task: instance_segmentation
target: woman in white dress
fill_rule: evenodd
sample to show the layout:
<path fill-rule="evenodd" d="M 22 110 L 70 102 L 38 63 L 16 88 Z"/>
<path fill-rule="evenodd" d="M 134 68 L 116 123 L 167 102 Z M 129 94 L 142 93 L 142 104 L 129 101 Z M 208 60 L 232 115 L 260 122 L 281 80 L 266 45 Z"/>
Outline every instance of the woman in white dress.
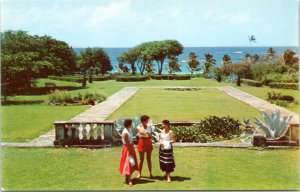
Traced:
<path fill-rule="evenodd" d="M 172 130 L 169 129 L 170 122 L 167 120 L 163 120 L 162 123 L 162 129 L 163 129 L 160 135 L 159 144 L 160 142 L 159 154 L 160 168 L 163 172 L 167 172 L 165 176 L 167 180 L 167 182 L 171 182 L 171 178 L 170 173 L 174 171 L 175 165 L 174 157 L 173 152 L 173 148 L 172 143 L 176 142 L 176 139 L 172 131 Z"/>

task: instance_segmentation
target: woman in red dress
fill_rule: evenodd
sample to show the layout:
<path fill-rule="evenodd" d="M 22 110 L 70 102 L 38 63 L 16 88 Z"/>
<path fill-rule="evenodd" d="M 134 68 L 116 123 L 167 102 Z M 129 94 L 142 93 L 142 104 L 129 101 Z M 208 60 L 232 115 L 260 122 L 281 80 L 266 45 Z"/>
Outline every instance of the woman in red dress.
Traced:
<path fill-rule="evenodd" d="M 150 125 L 148 125 L 149 117 L 150 116 L 144 115 L 139 119 L 141 119 L 141 123 L 137 128 L 139 137 L 138 146 L 137 146 L 140 158 L 139 163 L 139 173 L 137 177 L 137 178 L 141 178 L 141 174 L 144 160 L 145 152 L 146 154 L 147 161 L 149 173 L 149 178 L 153 178 L 152 172 L 152 168 L 151 155 L 153 149 L 152 142 L 152 130 Z"/>
<path fill-rule="evenodd" d="M 124 125 L 125 127 L 122 133 L 122 140 L 123 146 L 120 161 L 119 170 L 120 174 L 125 175 L 125 182 L 130 186 L 134 185 L 132 183 L 131 176 L 134 171 L 134 170 L 138 170 L 137 160 L 134 148 L 133 139 L 133 135 L 131 131 L 132 121 L 133 120 L 127 119 L 124 121 Z"/>

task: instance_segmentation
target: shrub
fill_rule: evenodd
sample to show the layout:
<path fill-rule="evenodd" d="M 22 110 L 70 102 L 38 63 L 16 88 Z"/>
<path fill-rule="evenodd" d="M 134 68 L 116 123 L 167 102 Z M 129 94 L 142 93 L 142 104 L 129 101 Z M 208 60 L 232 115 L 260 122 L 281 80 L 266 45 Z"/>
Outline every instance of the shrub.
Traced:
<path fill-rule="evenodd" d="M 267 101 L 274 100 L 276 100 L 280 98 L 281 97 L 281 93 L 278 93 L 274 91 L 266 93 L 268 94 Z"/>
<path fill-rule="evenodd" d="M 299 86 L 298 88 L 298 83 L 287 83 L 273 82 L 274 83 L 269 83 L 270 88 L 289 89 L 293 89 L 298 90 Z"/>
<path fill-rule="evenodd" d="M 282 74 L 286 72 L 287 72 L 287 70 L 285 66 L 281 63 L 277 61 L 270 61 L 272 62 L 267 61 L 266 62 L 262 62 L 255 64 L 251 65 L 251 70 L 253 74 L 254 79 L 257 80 L 262 80 L 263 76 L 267 74 Z"/>
<path fill-rule="evenodd" d="M 82 95 L 79 93 L 78 92 L 75 96 L 73 93 L 73 95 L 66 91 L 55 90 L 54 92 L 53 92 L 48 96 L 50 105 L 51 104 L 57 105 L 66 104 L 86 104 L 93 105 L 97 102 L 101 102 L 105 100 L 106 98 L 105 96 L 99 93 L 91 93 L 87 92 Z"/>
<path fill-rule="evenodd" d="M 275 103 L 275 104 L 283 107 L 287 107 L 288 106 L 287 102 L 289 102 L 289 103 L 294 101 L 294 97 L 293 96 L 285 95 L 281 95 L 281 93 L 277 93 L 273 91 L 272 92 L 268 92 L 268 94 L 267 101 L 268 101 L 273 104 Z"/>
<path fill-rule="evenodd" d="M 273 73 L 269 74 L 265 74 L 262 78 L 262 83 L 266 85 L 268 85 L 273 82 L 290 83 L 294 83 L 298 82 L 298 78 L 297 77 L 285 74 L 282 74 Z"/>
<path fill-rule="evenodd" d="M 250 86 L 257 87 L 261 87 L 262 85 L 263 84 L 259 81 L 256 81 L 248 79 L 242 79 L 242 81 L 241 79 L 242 83 Z"/>
<path fill-rule="evenodd" d="M 177 140 L 183 142 L 192 142 L 203 143 L 212 142 L 214 141 L 212 137 L 201 133 L 201 129 L 202 129 L 201 125 L 197 124 L 196 125 L 190 126 L 184 126 L 172 127 L 172 130 Z"/>
<path fill-rule="evenodd" d="M 54 92 L 53 92 L 48 96 L 50 104 L 51 103 L 56 104 L 73 103 L 74 103 L 74 99 L 73 101 L 71 94 L 66 91 L 55 90 Z"/>
<path fill-rule="evenodd" d="M 204 118 L 206 119 L 200 121 L 200 125 L 203 127 L 201 131 L 202 133 L 210 136 L 214 138 L 214 140 L 225 140 L 232 139 L 240 135 L 241 133 L 241 129 L 239 128 L 240 124 L 241 123 L 237 120 L 228 116 L 224 117 L 211 116 L 207 118 Z"/>
<path fill-rule="evenodd" d="M 191 78 L 191 76 L 189 75 L 149 75 L 150 78 L 156 80 L 190 80 Z"/>
<path fill-rule="evenodd" d="M 293 102 L 294 101 L 294 97 L 292 96 L 287 95 L 283 95 L 279 97 L 280 100 L 289 102 Z"/>
<path fill-rule="evenodd" d="M 119 77 L 117 77 L 116 80 L 118 82 L 134 82 L 141 81 L 145 81 L 149 80 L 149 77 L 147 76 L 123 76 L 123 77 L 121 76 Z"/>
<path fill-rule="evenodd" d="M 184 126 L 172 127 L 172 129 L 178 141 L 187 142 L 199 142 L 203 143 L 217 141 L 232 139 L 239 136 L 240 135 L 242 131 L 240 128 L 240 122 L 228 116 L 229 117 L 221 117 L 211 116 L 208 118 L 206 118 L 199 123 L 192 126 Z"/>

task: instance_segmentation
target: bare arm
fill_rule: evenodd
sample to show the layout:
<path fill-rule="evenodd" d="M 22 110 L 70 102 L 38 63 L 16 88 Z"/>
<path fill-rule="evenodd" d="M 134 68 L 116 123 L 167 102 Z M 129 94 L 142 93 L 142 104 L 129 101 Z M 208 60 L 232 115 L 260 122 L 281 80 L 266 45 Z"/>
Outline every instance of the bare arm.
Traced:
<path fill-rule="evenodd" d="M 176 138 L 173 132 L 173 131 L 170 130 L 169 134 L 170 134 L 171 139 L 170 143 L 175 143 L 176 142 Z"/>
<path fill-rule="evenodd" d="M 130 155 L 134 154 L 133 153 L 133 151 L 131 151 L 130 144 L 129 140 L 128 135 L 127 133 L 122 133 L 122 137 L 124 138 L 125 144 L 126 145 L 128 150 L 129 150 Z"/>
<path fill-rule="evenodd" d="M 149 133 L 147 131 L 140 126 L 138 126 L 137 129 L 139 133 L 143 135 L 147 135 Z"/>

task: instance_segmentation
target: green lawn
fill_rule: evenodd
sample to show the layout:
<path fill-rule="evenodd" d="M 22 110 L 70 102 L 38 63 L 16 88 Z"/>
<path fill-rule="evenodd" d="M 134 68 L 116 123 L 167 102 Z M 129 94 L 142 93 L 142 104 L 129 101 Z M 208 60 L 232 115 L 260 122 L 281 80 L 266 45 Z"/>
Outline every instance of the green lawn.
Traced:
<path fill-rule="evenodd" d="M 236 85 L 236 88 L 253 95 L 263 99 L 266 100 L 267 98 L 267 93 L 270 92 L 274 91 L 278 93 L 281 93 L 281 95 L 289 95 L 294 97 L 295 101 L 292 103 L 288 104 L 287 109 L 294 112 L 299 113 L 299 92 L 298 90 L 282 89 L 272 89 L 268 87 L 253 87 L 247 86 L 237 87 Z"/>
<path fill-rule="evenodd" d="M 58 120 L 67 120 L 78 114 L 88 108 L 88 106 L 51 106 L 44 104 L 38 105 L 18 105 L 2 106 L 2 129 L 1 127 L 2 135 L 2 141 L 24 141 L 33 139 L 46 132 L 54 128 L 53 123 Z"/>
<path fill-rule="evenodd" d="M 168 119 L 171 121 L 197 121 L 211 115 L 222 116 L 230 116 L 242 120 L 245 118 L 252 118 L 253 116 L 260 117 L 259 112 L 254 108 L 233 98 L 218 90 L 213 88 L 206 88 L 201 91 L 169 91 L 161 89 L 141 89 L 131 98 L 111 115 L 110 115 L 108 119 L 116 119 L 122 117 L 132 117 L 138 115 L 146 114 L 150 116 L 152 120 L 156 123 L 160 122 L 164 119 Z"/>
<path fill-rule="evenodd" d="M 230 190 L 299 190 L 299 151 L 295 149 L 274 150 L 252 149 L 239 149 L 184 147 L 186 148 L 175 147 L 174 151 L 176 166 L 172 183 L 167 183 L 161 179 L 163 174 L 159 169 L 158 160 L 158 150 L 156 146 L 154 149 L 152 158 L 153 162 L 153 173 L 156 178 L 151 180 L 145 177 L 138 182 L 134 179 L 134 185 L 131 189 L 123 183 L 124 179 L 118 172 L 118 167 L 121 150 L 120 147 L 109 148 L 97 150 L 77 149 L 27 148 L 10 148 L 4 147 L 2 151 L 2 187 L 7 190 L 130 190 Z M 143 177 L 148 175 L 145 163 L 144 161 Z M 135 171 L 134 176 L 138 175 Z"/>

